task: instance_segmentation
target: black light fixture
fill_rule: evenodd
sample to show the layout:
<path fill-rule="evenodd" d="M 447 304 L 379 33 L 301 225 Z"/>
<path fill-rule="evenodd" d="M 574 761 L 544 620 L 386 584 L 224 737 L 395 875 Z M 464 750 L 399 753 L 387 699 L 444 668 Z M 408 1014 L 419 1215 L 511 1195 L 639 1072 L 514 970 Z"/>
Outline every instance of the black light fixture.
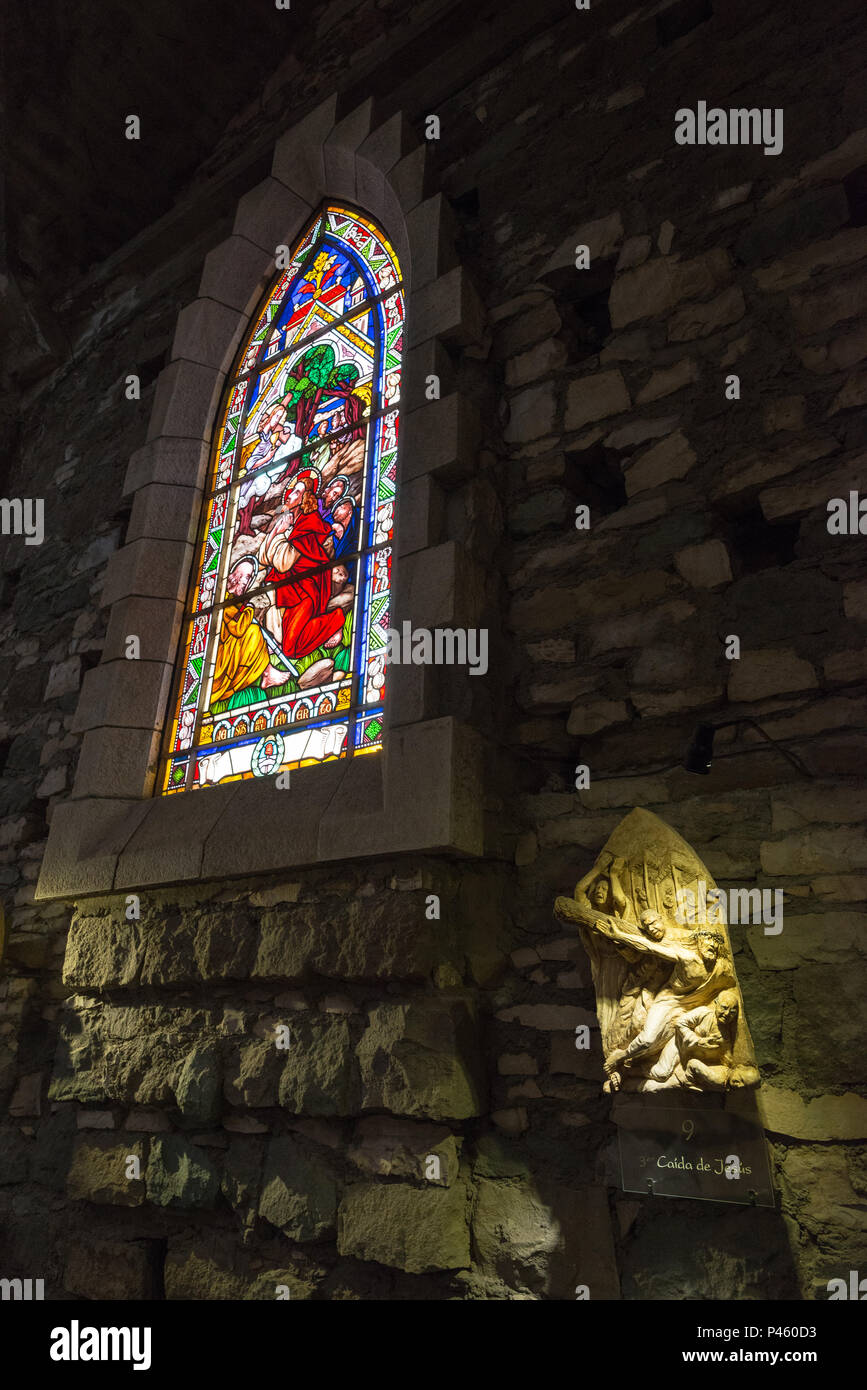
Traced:
<path fill-rule="evenodd" d="M 745 715 L 713 725 L 703 721 L 697 725 L 692 740 L 687 749 L 683 765 L 685 770 L 702 775 L 710 774 L 712 764 L 714 735 L 718 729 L 746 725 L 756 729 L 763 739 L 775 748 L 803 775 L 809 778 L 813 775 L 796 755 L 769 736 L 755 720 Z"/>
<path fill-rule="evenodd" d="M 697 725 L 691 742 L 687 750 L 683 765 L 685 770 L 706 776 L 711 770 L 715 727 L 709 723 L 703 722 Z"/>

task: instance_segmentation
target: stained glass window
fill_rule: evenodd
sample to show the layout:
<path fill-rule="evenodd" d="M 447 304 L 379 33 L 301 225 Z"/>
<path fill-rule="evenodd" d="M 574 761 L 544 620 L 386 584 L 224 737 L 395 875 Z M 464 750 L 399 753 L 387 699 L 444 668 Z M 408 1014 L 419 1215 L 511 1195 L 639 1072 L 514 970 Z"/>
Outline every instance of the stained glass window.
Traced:
<path fill-rule="evenodd" d="M 359 212 L 331 205 L 318 214 L 263 302 L 240 352 L 217 419 L 190 599 L 184 621 L 180 661 L 158 790 L 168 794 L 374 752 L 381 748 L 403 344 L 404 296 L 397 256 L 380 230 Z"/>

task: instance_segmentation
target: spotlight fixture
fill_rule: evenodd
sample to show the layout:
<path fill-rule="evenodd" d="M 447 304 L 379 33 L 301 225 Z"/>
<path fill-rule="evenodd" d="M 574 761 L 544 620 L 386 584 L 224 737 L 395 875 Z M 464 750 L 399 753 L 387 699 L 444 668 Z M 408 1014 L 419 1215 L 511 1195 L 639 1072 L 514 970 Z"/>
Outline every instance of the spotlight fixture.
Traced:
<path fill-rule="evenodd" d="M 702 722 L 697 725 L 691 742 L 687 750 L 683 765 L 685 770 L 702 775 L 708 775 L 711 769 L 715 728 L 710 723 Z"/>
<path fill-rule="evenodd" d="M 685 756 L 683 766 L 685 770 L 701 775 L 708 775 L 711 770 L 713 755 L 713 743 L 715 732 L 720 728 L 748 725 L 753 728 L 803 775 L 809 778 L 813 775 L 796 755 L 768 735 L 762 727 L 752 718 L 743 716 L 714 724 L 702 722 L 697 725 Z"/>

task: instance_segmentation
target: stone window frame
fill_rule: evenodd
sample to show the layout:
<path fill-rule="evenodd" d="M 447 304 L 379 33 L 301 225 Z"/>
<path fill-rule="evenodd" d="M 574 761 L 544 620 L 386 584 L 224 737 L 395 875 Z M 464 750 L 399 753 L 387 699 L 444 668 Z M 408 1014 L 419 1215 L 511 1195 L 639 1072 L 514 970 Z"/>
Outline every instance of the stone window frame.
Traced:
<path fill-rule="evenodd" d="M 482 429 L 475 409 L 454 388 L 449 351 L 481 342 L 485 331 L 483 306 L 456 255 L 452 208 L 433 186 L 427 143 L 418 143 L 401 112 L 377 121 L 372 98 L 339 119 L 335 93 L 275 142 L 271 175 L 239 199 L 232 234 L 206 256 L 197 299 L 180 310 L 169 363 L 159 376 L 145 444 L 130 459 L 124 491 L 134 499 L 125 544 L 109 561 L 101 602 L 111 609 L 101 663 L 86 674 L 72 728 L 84 736 L 72 793 L 54 809 L 35 898 L 49 900 L 270 872 L 360 857 L 440 851 L 476 856 L 483 850 L 482 742 L 477 731 L 440 708 L 426 667 L 392 666 L 386 692 L 383 752 L 300 769 L 284 791 L 271 779 L 252 779 L 166 796 L 154 792 L 207 476 L 211 437 L 225 384 L 256 307 L 275 275 L 275 248 L 295 244 L 317 208 L 326 201 L 355 205 L 378 223 L 397 251 L 405 282 L 407 326 L 395 519 L 392 626 L 409 617 L 414 626 L 472 625 L 479 615 L 471 559 L 445 533 L 444 490 L 472 474 Z M 424 385 L 431 372 L 440 376 L 442 397 L 428 402 Z M 141 638 L 140 660 L 124 656 L 129 633 Z"/>

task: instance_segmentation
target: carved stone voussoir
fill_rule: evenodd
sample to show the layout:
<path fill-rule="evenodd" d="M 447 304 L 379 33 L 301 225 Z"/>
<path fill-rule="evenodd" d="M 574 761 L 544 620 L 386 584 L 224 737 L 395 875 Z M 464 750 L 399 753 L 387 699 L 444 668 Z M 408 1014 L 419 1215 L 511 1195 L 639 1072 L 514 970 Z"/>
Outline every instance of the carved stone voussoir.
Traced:
<path fill-rule="evenodd" d="M 759 1075 L 735 971 L 722 898 L 700 859 L 680 836 L 651 812 L 635 808 L 615 829 L 593 867 L 578 883 L 572 898 L 558 897 L 554 916 L 577 929 L 591 961 L 607 1078 L 604 1089 L 647 1092 L 663 1090 L 722 1091 L 759 1085 Z"/>

